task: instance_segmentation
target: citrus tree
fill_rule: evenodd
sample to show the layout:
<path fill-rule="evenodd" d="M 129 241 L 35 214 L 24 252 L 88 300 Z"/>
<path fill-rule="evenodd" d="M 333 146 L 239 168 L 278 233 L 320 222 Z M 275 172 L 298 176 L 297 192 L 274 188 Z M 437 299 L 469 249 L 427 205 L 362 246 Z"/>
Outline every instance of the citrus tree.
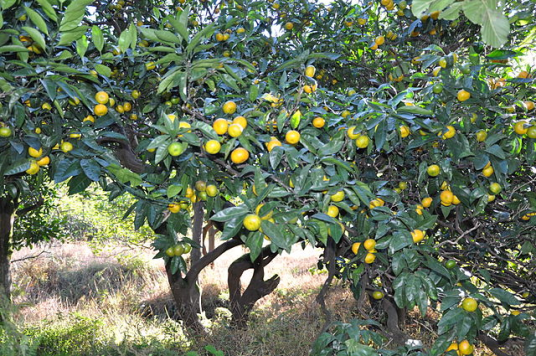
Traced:
<path fill-rule="evenodd" d="M 147 223 L 157 234 L 153 245 L 164 260 L 171 289 L 181 317 L 188 326 L 200 331 L 198 273 L 229 249 L 245 244 L 250 252 L 229 266 L 230 308 L 237 323 L 244 325 L 255 302 L 276 289 L 280 276 L 265 279 L 264 267 L 280 253 L 300 244 L 324 248 L 321 264 L 330 272 L 318 299 L 326 313 L 326 331 L 331 321 L 323 300 L 334 277 L 344 279 L 353 291 L 363 319 L 375 317 L 385 323 L 357 321 L 355 325 L 368 325 L 366 334 L 342 326 L 322 335 L 314 345 L 314 354 L 331 355 L 344 345 L 347 354 L 374 355 L 387 339 L 402 347 L 384 354 L 421 352 L 421 344 L 408 351 L 402 325 L 408 311 L 437 312 L 437 338 L 429 354 L 470 355 L 478 338 L 499 355 L 507 355 L 499 348 L 514 337 L 524 339 L 528 355 L 536 349 L 533 323 L 535 210 L 534 171 L 536 127 L 532 121 L 534 92 L 531 68 L 520 64 L 532 42 L 534 5 L 512 3 L 499 10 L 489 1 L 481 18 L 470 2 L 365 2 L 357 5 L 338 0 L 328 6 L 308 1 L 251 2 L 241 1 L 118 2 L 79 0 L 68 2 L 41 0 L 24 2 L 1 1 L 3 22 L 0 34 L 1 139 L 2 204 L 13 208 L 2 210 L 2 231 L 8 231 L 23 182 L 31 176 L 37 186 L 46 175 L 58 183 L 66 181 L 71 194 L 82 192 L 94 182 L 101 184 L 112 199 L 128 192 L 138 200 L 124 214 L 134 214 L 137 229 Z M 201 258 L 200 250 L 203 225 L 207 221 L 221 229 L 221 245 Z M 514 13 L 510 38 L 504 34 L 504 14 Z M 247 268 L 255 270 L 249 285 L 243 289 L 239 279 Z M 493 14 L 501 28 L 488 23 Z M 485 44 L 506 46 L 493 50 Z"/>

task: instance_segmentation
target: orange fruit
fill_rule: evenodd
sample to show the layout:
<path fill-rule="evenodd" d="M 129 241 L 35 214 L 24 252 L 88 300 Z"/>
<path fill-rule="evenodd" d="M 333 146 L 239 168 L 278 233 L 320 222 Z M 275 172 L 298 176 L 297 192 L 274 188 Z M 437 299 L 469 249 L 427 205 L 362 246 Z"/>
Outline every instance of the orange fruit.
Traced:
<path fill-rule="evenodd" d="M 103 116 L 107 114 L 108 112 L 108 108 L 106 105 L 102 104 L 97 104 L 94 108 L 94 114 L 98 116 Z M 121 113 L 117 108 L 116 108 L 117 111 Z"/>
<path fill-rule="evenodd" d="M 382 299 L 384 297 L 384 293 L 380 291 L 374 291 L 372 294 L 373 299 L 378 300 Z"/>
<path fill-rule="evenodd" d="M 376 245 L 376 241 L 373 239 L 368 239 L 364 241 L 363 245 L 365 249 L 369 251 L 374 249 Z"/>
<path fill-rule="evenodd" d="M 244 130 L 247 126 L 247 120 L 246 118 L 242 116 L 237 116 L 239 117 L 234 118 L 232 122 L 233 124 L 237 124 L 241 126 Z"/>
<path fill-rule="evenodd" d="M 427 168 L 427 172 L 430 176 L 434 177 L 438 176 L 440 172 L 440 168 L 439 166 L 434 164 L 435 165 L 431 165 Z"/>
<path fill-rule="evenodd" d="M 353 242 L 351 249 L 354 254 L 358 254 L 357 253 L 361 244 L 360 242 L 355 242 L 354 244 Z"/>
<path fill-rule="evenodd" d="M 339 215 L 339 208 L 337 206 L 331 205 L 327 207 L 329 208 L 328 209 L 326 213 L 327 215 L 332 217 L 335 218 Z"/>
<path fill-rule="evenodd" d="M 476 140 L 479 142 L 484 142 L 487 137 L 487 132 L 483 130 L 481 130 L 476 133 Z"/>
<path fill-rule="evenodd" d="M 227 133 L 228 128 L 229 124 L 228 124 L 227 120 L 223 119 L 224 118 L 220 118 L 216 120 L 215 120 L 213 124 L 213 128 L 218 135 L 223 135 Z"/>
<path fill-rule="evenodd" d="M 285 138 L 286 142 L 292 145 L 297 144 L 300 140 L 301 135 L 300 134 L 298 131 L 294 130 L 291 130 L 286 133 Z"/>
<path fill-rule="evenodd" d="M 305 75 L 308 77 L 314 77 L 316 70 L 316 68 L 314 66 L 310 65 L 311 66 L 307 66 L 305 70 Z"/>
<path fill-rule="evenodd" d="M 487 166 L 489 167 L 485 168 L 482 170 L 482 174 L 486 177 L 490 177 L 494 172 L 494 168 L 491 166 Z"/>
<path fill-rule="evenodd" d="M 535 106 L 534 102 L 530 101 L 524 101 L 523 103 L 527 111 L 530 111 L 534 109 L 535 107 Z"/>
<path fill-rule="evenodd" d="M 28 150 L 28 154 L 32 157 L 36 158 L 40 157 L 43 153 L 43 152 L 42 148 L 39 148 L 39 150 L 34 149 L 33 147 L 29 147 Z"/>
<path fill-rule="evenodd" d="M 464 340 L 460 342 L 458 346 L 458 353 L 463 356 L 464 355 L 468 355 L 472 354 L 474 350 L 474 346 L 470 344 L 468 340 Z"/>
<path fill-rule="evenodd" d="M 385 40 L 385 37 L 383 36 L 379 36 L 375 38 L 375 44 L 379 46 L 383 44 L 384 44 Z"/>
<path fill-rule="evenodd" d="M 31 161 L 30 166 L 26 171 L 27 174 L 32 175 L 39 173 L 40 167 L 35 161 Z"/>
<path fill-rule="evenodd" d="M 96 100 L 98 104 L 107 104 L 109 100 L 109 94 L 103 91 L 100 91 L 95 94 L 95 100 Z"/>
<path fill-rule="evenodd" d="M 168 210 L 172 213 L 178 213 L 181 209 L 180 204 L 178 203 L 170 203 L 168 206 Z"/>
<path fill-rule="evenodd" d="M 416 229 L 411 232 L 411 235 L 414 243 L 417 243 L 423 240 L 425 235 L 424 236 L 424 232 L 422 230 Z"/>
<path fill-rule="evenodd" d="M 445 206 L 450 206 L 453 202 L 454 198 L 454 194 L 450 191 L 449 190 L 445 190 L 441 192 L 440 195 L 441 204 Z"/>
<path fill-rule="evenodd" d="M 424 208 L 427 208 L 431 206 L 433 199 L 430 197 L 426 197 L 422 199 L 421 203 Z"/>
<path fill-rule="evenodd" d="M 356 139 L 361 135 L 360 133 L 356 133 L 356 126 L 352 126 L 348 128 L 347 133 L 348 137 L 351 139 Z"/>
<path fill-rule="evenodd" d="M 228 101 L 223 105 L 222 109 L 224 113 L 229 114 L 233 114 L 236 112 L 237 108 L 237 104 L 233 101 Z"/>
<path fill-rule="evenodd" d="M 279 140 L 275 139 L 273 139 L 267 143 L 266 144 L 268 152 L 271 152 L 274 147 L 278 146 L 282 146 L 282 144 Z"/>
<path fill-rule="evenodd" d="M 69 142 L 63 142 L 61 145 L 60 149 L 65 153 L 71 152 L 70 151 L 74 148 L 72 144 Z"/>
<path fill-rule="evenodd" d="M 364 135 L 360 135 L 356 140 L 356 144 L 358 148 L 362 149 L 367 148 L 370 142 L 370 140 L 368 136 Z"/>
<path fill-rule="evenodd" d="M 215 197 L 218 193 L 219 192 L 218 188 L 214 185 L 208 185 L 206 188 L 206 192 L 207 196 L 211 197 Z"/>
<path fill-rule="evenodd" d="M 525 128 L 525 121 L 517 121 L 514 126 L 514 130 L 517 134 L 522 135 L 526 134 L 528 130 L 528 128 Z"/>
<path fill-rule="evenodd" d="M 261 225 L 261 219 L 258 215 L 254 214 L 250 214 L 245 217 L 245 218 L 243 222 L 244 227 L 248 230 L 251 231 L 258 231 Z"/>
<path fill-rule="evenodd" d="M 527 135 L 528 137 L 533 139 L 536 138 L 536 126 L 532 126 L 527 129 Z"/>
<path fill-rule="evenodd" d="M 241 125 L 237 124 L 231 124 L 228 128 L 228 132 L 229 136 L 234 137 L 238 137 L 242 134 L 243 130 L 243 128 Z"/>
<path fill-rule="evenodd" d="M 219 151 L 220 153 L 221 145 L 217 140 L 216 140 L 210 140 L 206 142 L 205 147 L 206 152 L 210 154 L 217 154 Z"/>
<path fill-rule="evenodd" d="M 243 163 L 247 161 L 249 157 L 249 152 L 245 149 L 241 147 L 239 147 L 232 151 L 231 156 L 232 163 L 239 164 Z"/>
<path fill-rule="evenodd" d="M 463 89 L 459 91 L 458 91 L 457 95 L 457 99 L 461 102 L 463 102 L 467 100 L 471 97 L 471 94 L 467 91 Z"/>
<path fill-rule="evenodd" d="M 364 262 L 368 264 L 370 264 L 374 262 L 376 258 L 376 255 L 373 253 L 369 252 L 365 257 Z"/>
<path fill-rule="evenodd" d="M 320 128 L 324 127 L 325 123 L 325 120 L 321 117 L 316 117 L 313 121 L 312 123 L 314 127 L 319 128 Z"/>
<path fill-rule="evenodd" d="M 50 162 L 51 161 L 49 156 L 46 156 L 42 158 L 36 162 L 39 166 L 45 166 L 49 164 Z"/>
<path fill-rule="evenodd" d="M 131 111 L 132 109 L 132 104 L 129 102 L 125 102 L 123 105 L 124 111 L 127 112 Z"/>
<path fill-rule="evenodd" d="M 478 302 L 473 298 L 467 297 L 469 298 L 465 298 L 462 303 L 462 307 L 465 311 L 470 312 L 474 312 L 478 307 Z"/>
<path fill-rule="evenodd" d="M 410 135 L 411 132 L 409 127 L 407 125 L 403 125 L 399 127 L 400 131 L 400 135 L 403 139 L 404 138 Z"/>

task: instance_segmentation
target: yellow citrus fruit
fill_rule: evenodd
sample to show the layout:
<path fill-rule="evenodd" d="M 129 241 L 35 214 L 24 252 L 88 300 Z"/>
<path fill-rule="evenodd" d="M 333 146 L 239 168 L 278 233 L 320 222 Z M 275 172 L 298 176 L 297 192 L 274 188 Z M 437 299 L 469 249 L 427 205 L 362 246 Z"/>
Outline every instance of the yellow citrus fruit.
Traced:
<path fill-rule="evenodd" d="M 39 173 L 40 167 L 35 161 L 31 161 L 30 166 L 26 171 L 27 174 L 32 175 Z"/>
<path fill-rule="evenodd" d="M 525 127 L 525 123 L 527 122 L 521 121 L 517 121 L 514 126 L 514 130 L 517 134 L 522 135 L 526 134 L 528 130 L 529 129 Z"/>
<path fill-rule="evenodd" d="M 440 195 L 441 204 L 445 206 L 449 206 L 453 203 L 454 195 L 451 191 L 447 190 L 445 190 L 441 192 Z"/>
<path fill-rule="evenodd" d="M 325 123 L 325 120 L 321 117 L 316 117 L 313 121 L 312 123 L 314 127 L 319 128 L 320 128 L 324 127 Z"/>
<path fill-rule="evenodd" d="M 461 102 L 463 102 L 467 100 L 471 97 L 471 95 L 468 91 L 461 89 L 463 90 L 458 91 L 457 95 L 457 99 Z"/>
<path fill-rule="evenodd" d="M 470 344 L 468 340 L 464 340 L 460 342 L 458 346 L 458 353 L 463 356 L 464 355 L 468 355 L 472 354 L 474 350 L 474 346 Z"/>
<path fill-rule="evenodd" d="M 308 77 L 314 77 L 316 70 L 316 68 L 314 66 L 310 65 L 311 66 L 307 66 L 305 70 L 305 75 Z"/>
<path fill-rule="evenodd" d="M 258 231 L 261 225 L 261 219 L 258 215 L 254 214 L 250 214 L 245 217 L 245 218 L 243 222 L 244 227 L 248 230 L 251 231 Z"/>
<path fill-rule="evenodd" d="M 129 102 L 125 102 L 123 105 L 124 111 L 126 112 L 130 112 L 132 109 L 132 104 Z"/>
<path fill-rule="evenodd" d="M 108 112 L 108 108 L 106 105 L 102 104 L 97 104 L 94 108 L 94 114 L 98 116 L 103 116 L 107 114 Z M 118 112 L 120 111 L 116 109 Z"/>
<path fill-rule="evenodd" d="M 521 313 L 519 310 L 512 310 L 511 313 L 511 315 L 517 316 L 518 315 Z"/>
<path fill-rule="evenodd" d="M 370 251 L 374 249 L 376 245 L 376 241 L 373 239 L 368 239 L 364 241 L 363 245 L 366 250 Z"/>
<path fill-rule="evenodd" d="M 462 303 L 462 307 L 465 311 L 470 312 L 474 312 L 478 307 L 478 302 L 473 298 L 467 297 L 469 298 L 465 298 Z"/>
<path fill-rule="evenodd" d="M 292 30 L 294 26 L 295 25 L 291 22 L 286 22 L 284 26 L 286 30 Z"/>
<path fill-rule="evenodd" d="M 400 135 L 403 139 L 404 138 L 410 135 L 411 132 L 408 126 L 404 125 L 403 125 L 399 127 L 400 131 Z"/>
<path fill-rule="evenodd" d="M 496 195 L 497 194 L 499 194 L 502 189 L 501 185 L 498 183 L 495 182 L 489 185 L 491 186 L 489 187 L 490 191 Z"/>
<path fill-rule="evenodd" d="M 332 195 L 331 194 L 330 200 L 334 202 L 340 202 L 345 199 L 345 195 L 344 191 L 339 191 Z"/>
<path fill-rule="evenodd" d="M 351 114 L 348 110 L 344 110 L 341 114 L 342 117 L 345 118 Z"/>
<path fill-rule="evenodd" d="M 356 126 L 352 126 L 348 128 L 347 133 L 348 137 L 353 140 L 358 138 L 361 134 L 356 132 Z"/>
<path fill-rule="evenodd" d="M 233 101 L 228 101 L 223 105 L 222 109 L 224 113 L 229 114 L 233 114 L 235 113 L 237 108 L 237 104 Z"/>
<path fill-rule="evenodd" d="M 449 125 L 445 128 L 447 128 L 447 132 L 445 132 L 442 136 L 443 139 L 448 139 L 454 137 L 456 133 L 456 131 L 454 127 L 450 125 Z"/>
<path fill-rule="evenodd" d="M 455 195 L 453 195 L 452 205 L 453 203 L 453 205 L 457 205 L 461 203 L 461 202 L 457 196 Z"/>
<path fill-rule="evenodd" d="M 28 154 L 32 157 L 36 158 L 40 157 L 43 153 L 43 152 L 42 148 L 39 148 L 39 150 L 34 149 L 33 147 L 29 147 L 28 150 Z"/>
<path fill-rule="evenodd" d="M 384 293 L 380 291 L 374 291 L 372 294 L 373 299 L 378 300 L 382 299 L 384 297 Z"/>
<path fill-rule="evenodd" d="M 476 133 L 476 140 L 479 142 L 484 142 L 487 137 L 487 132 L 483 130 L 481 130 Z"/>
<path fill-rule="evenodd" d="M 430 176 L 434 177 L 438 176 L 440 172 L 440 168 L 439 166 L 434 164 L 435 165 L 431 165 L 427 168 L 427 172 Z"/>
<path fill-rule="evenodd" d="M 243 130 L 243 128 L 241 125 L 237 124 L 230 124 L 228 128 L 228 132 L 229 136 L 234 137 L 238 137 L 242 134 Z"/>
<path fill-rule="evenodd" d="M 358 251 L 361 244 L 360 242 L 356 242 L 354 243 L 353 243 L 351 248 L 353 253 L 356 254 L 357 254 Z"/>
<path fill-rule="evenodd" d="M 242 116 L 237 116 L 239 117 L 234 118 L 232 122 L 233 124 L 237 124 L 241 126 L 244 130 L 246 128 L 248 123 L 246 118 Z"/>
<path fill-rule="evenodd" d="M 51 104 L 47 102 L 46 102 L 42 104 L 41 108 L 45 110 L 51 110 L 52 108 Z"/>
<path fill-rule="evenodd" d="M 328 208 L 326 215 L 327 213 L 327 215 L 332 217 L 335 218 L 339 215 L 339 208 L 337 206 L 331 205 Z"/>
<path fill-rule="evenodd" d="M 247 161 L 249 157 L 249 152 L 245 149 L 241 147 L 239 147 L 232 151 L 231 156 L 232 163 L 239 164 L 243 163 Z"/>
<path fill-rule="evenodd" d="M 140 94 L 141 93 L 137 90 L 133 90 L 131 94 L 132 98 L 135 99 L 139 98 Z"/>
<path fill-rule="evenodd" d="M 358 148 L 363 149 L 368 147 L 370 142 L 370 140 L 368 136 L 364 135 L 360 135 L 356 140 L 356 144 Z"/>
<path fill-rule="evenodd" d="M 220 151 L 221 147 L 221 144 L 216 140 L 210 140 L 206 142 L 205 147 L 206 152 L 210 154 L 216 154 Z"/>
<path fill-rule="evenodd" d="M 376 258 L 376 255 L 373 253 L 370 252 L 366 254 L 364 261 L 365 263 L 370 264 L 374 262 Z"/>
<path fill-rule="evenodd" d="M 149 62 L 145 64 L 145 66 L 146 70 L 152 70 L 156 68 L 156 66 L 155 62 Z"/>
<path fill-rule="evenodd" d="M 536 126 L 532 126 L 527 129 L 527 135 L 528 137 L 533 139 L 536 138 Z"/>
<path fill-rule="evenodd" d="M 482 170 L 482 174 L 486 177 L 490 177 L 494 172 L 494 168 L 492 166 L 488 166 L 490 167 L 485 168 Z"/>
<path fill-rule="evenodd" d="M 268 152 L 271 152 L 274 147 L 278 146 L 282 146 L 282 144 L 279 140 L 275 139 L 273 139 L 267 143 L 266 144 Z"/>
<path fill-rule="evenodd" d="M 293 145 L 293 144 L 297 144 L 300 140 L 301 135 L 300 134 L 298 131 L 294 130 L 291 130 L 286 133 L 285 138 L 286 142 Z"/>
<path fill-rule="evenodd" d="M 530 111 L 534 109 L 535 107 L 535 106 L 534 102 L 530 101 L 524 101 L 523 103 L 527 111 Z"/>
<path fill-rule="evenodd" d="M 220 118 L 216 120 L 215 120 L 213 124 L 213 128 L 218 135 L 223 135 L 227 133 L 228 128 L 229 124 L 228 124 L 227 120 L 223 119 L 224 118 Z"/>
<path fill-rule="evenodd" d="M 51 161 L 49 156 L 46 156 L 42 158 L 36 162 L 39 166 L 45 166 L 49 164 L 50 162 Z"/>
<path fill-rule="evenodd" d="M 421 203 L 424 208 L 426 208 L 430 207 L 433 201 L 434 200 L 430 197 L 426 197 L 422 199 Z"/>
<path fill-rule="evenodd" d="M 96 100 L 98 104 L 107 104 L 109 100 L 109 94 L 103 91 L 100 91 L 95 94 L 95 100 Z"/>
<path fill-rule="evenodd" d="M 456 351 L 458 350 L 458 343 L 456 342 L 452 342 L 446 350 L 446 352 L 453 350 Z"/>
<path fill-rule="evenodd" d="M 379 36 L 375 38 L 375 44 L 379 46 L 384 44 L 385 40 L 385 37 L 383 36 Z"/>
<path fill-rule="evenodd" d="M 179 203 L 170 203 L 168 206 L 168 210 L 172 213 L 178 213 L 181 209 L 181 207 Z"/>
<path fill-rule="evenodd" d="M 207 185 L 206 190 L 206 192 L 207 196 L 211 197 L 215 197 L 218 193 L 219 191 L 217 187 L 218 186 L 212 185 Z"/>
<path fill-rule="evenodd" d="M 492 202 L 496 199 L 495 195 L 492 195 L 488 194 L 488 202 Z"/>
<path fill-rule="evenodd" d="M 411 232 L 411 235 L 414 243 L 417 243 L 423 240 L 424 238 L 424 233 L 422 230 L 416 229 Z"/>

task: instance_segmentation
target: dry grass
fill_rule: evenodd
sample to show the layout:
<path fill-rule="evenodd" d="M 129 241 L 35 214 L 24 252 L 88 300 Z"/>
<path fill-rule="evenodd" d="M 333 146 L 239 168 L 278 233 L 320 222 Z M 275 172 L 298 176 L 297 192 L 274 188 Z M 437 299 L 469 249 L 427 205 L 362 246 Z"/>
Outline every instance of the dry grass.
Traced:
<path fill-rule="evenodd" d="M 41 339 L 41 355 L 176 355 L 191 350 L 202 352 L 205 345 L 213 345 L 227 356 L 254 356 L 308 355 L 310 347 L 325 320 L 315 299 L 327 275 L 322 273 L 313 273 L 321 251 L 296 248 L 291 256 L 285 254 L 277 257 L 267 268 L 266 277 L 276 274 L 281 275 L 281 283 L 275 292 L 258 302 L 251 316 L 251 327 L 247 330 L 237 330 L 230 327 L 230 312 L 225 307 L 228 299 L 227 284 L 227 266 L 245 252 L 239 247 L 230 251 L 203 272 L 201 278 L 204 308 L 210 332 L 206 337 L 186 336 L 180 323 L 168 317 L 174 313 L 175 306 L 170 295 L 162 260 L 152 260 L 153 252 L 148 250 L 133 254 L 131 250 L 113 248 L 96 256 L 85 243 L 48 245 L 33 250 L 23 249 L 14 255 L 15 260 L 37 255 L 42 251 L 47 251 L 36 258 L 14 263 L 15 301 L 19 307 L 18 320 L 30 334 Z M 335 284 L 328 295 L 327 302 L 336 320 L 345 321 L 359 315 L 354 298 L 347 288 Z M 415 315 L 410 316 L 406 330 L 413 338 L 423 340 L 428 344 L 437 336 L 431 326 L 438 316 L 430 315 L 422 319 Z M 247 285 L 252 272 L 243 275 L 243 285 Z M 476 356 L 493 355 L 485 350 Z"/>

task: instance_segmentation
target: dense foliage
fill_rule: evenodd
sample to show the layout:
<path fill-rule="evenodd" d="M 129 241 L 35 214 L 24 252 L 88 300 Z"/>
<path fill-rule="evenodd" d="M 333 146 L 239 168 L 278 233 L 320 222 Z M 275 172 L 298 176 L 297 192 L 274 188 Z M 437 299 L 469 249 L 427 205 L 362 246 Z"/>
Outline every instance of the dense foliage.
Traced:
<path fill-rule="evenodd" d="M 323 262 L 333 276 L 347 279 L 366 317 L 365 302 L 382 303 L 388 325 L 377 324 L 383 335 L 403 345 L 407 338 L 397 327 L 404 310 L 433 308 L 442 315 L 437 325 L 438 338 L 429 354 L 440 355 L 453 344 L 469 353 L 477 337 L 495 350 L 513 335 L 526 339 L 527 355 L 536 352 L 533 309 L 536 289 L 534 282 L 536 124 L 533 119 L 535 94 L 532 69 L 523 62 L 534 40 L 534 4 L 516 3 L 498 11 L 495 1 L 487 1 L 487 11 L 475 11 L 470 2 L 433 2 L 431 9 L 417 2 L 426 15 L 415 18 L 410 2 L 385 0 L 354 5 L 338 0 L 328 6 L 306 1 L 255 2 L 239 1 L 180 1 L 176 4 L 152 1 L 125 2 L 40 0 L 23 2 L 3 0 L 0 36 L 0 115 L 3 127 L 0 133 L 0 180 L 4 198 L 18 199 L 28 194 L 27 175 L 67 182 L 71 194 L 83 192 L 95 181 L 102 185 L 112 200 L 128 192 L 137 200 L 124 214 L 135 214 L 135 227 L 147 224 L 159 234 L 154 245 L 166 262 L 171 283 L 192 284 L 198 269 L 188 265 L 182 255 L 199 244 L 186 236 L 196 222 L 210 219 L 223 224 L 224 249 L 246 244 L 257 272 L 277 254 L 300 242 L 326 248 Z M 480 24 L 487 43 L 501 44 L 507 37 L 490 41 L 488 15 L 499 16 L 509 15 L 511 34 L 504 48 L 493 50 L 480 41 Z M 341 335 L 319 339 L 318 354 L 333 355 Z M 372 354 L 373 350 L 354 339 L 347 354 Z M 263 285 L 275 288 L 276 280 L 262 281 Z M 460 16 L 453 6 L 465 6 Z M 381 345 L 385 338 L 372 338 Z"/>

